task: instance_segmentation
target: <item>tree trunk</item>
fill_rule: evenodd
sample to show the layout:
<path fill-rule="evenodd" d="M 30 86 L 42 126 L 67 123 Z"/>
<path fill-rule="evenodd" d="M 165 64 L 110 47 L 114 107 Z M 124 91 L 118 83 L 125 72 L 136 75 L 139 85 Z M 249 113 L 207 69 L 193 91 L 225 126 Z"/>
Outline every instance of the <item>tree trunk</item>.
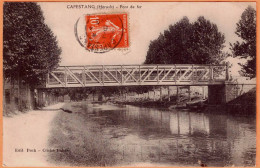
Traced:
<path fill-rule="evenodd" d="M 26 96 L 27 98 L 26 99 L 27 109 L 32 109 L 31 93 L 29 84 L 26 84 Z"/>
<path fill-rule="evenodd" d="M 153 93 L 154 91 L 153 97 L 153 101 L 155 101 L 156 97 L 155 99 L 156 96 L 155 87 L 153 87 Z"/>
<path fill-rule="evenodd" d="M 6 93 L 5 88 L 6 84 L 5 86 L 6 81 L 5 76 L 3 71 L 3 113 L 5 116 L 6 112 Z"/>
<path fill-rule="evenodd" d="M 14 80 L 12 77 L 10 80 L 10 104 L 12 109 L 15 110 L 16 106 L 15 108 L 15 104 L 14 89 Z"/>
<path fill-rule="evenodd" d="M 18 95 L 18 110 L 21 111 L 25 109 L 22 109 L 21 98 L 21 82 L 20 73 L 18 73 L 18 78 L 17 76 L 18 83 L 18 88 L 17 86 L 18 90 L 17 95 L 18 93 L 17 97 Z"/>

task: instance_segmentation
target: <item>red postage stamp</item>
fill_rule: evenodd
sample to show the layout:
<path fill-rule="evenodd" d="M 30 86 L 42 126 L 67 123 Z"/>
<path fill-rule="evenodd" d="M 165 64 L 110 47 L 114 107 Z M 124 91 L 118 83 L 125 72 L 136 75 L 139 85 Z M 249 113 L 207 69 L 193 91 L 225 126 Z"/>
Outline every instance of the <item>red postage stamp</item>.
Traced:
<path fill-rule="evenodd" d="M 101 53 L 109 51 L 115 48 L 128 48 L 129 46 L 128 31 L 127 14 L 96 14 L 94 15 L 87 15 L 85 16 L 86 24 L 86 48 L 91 51 Z"/>

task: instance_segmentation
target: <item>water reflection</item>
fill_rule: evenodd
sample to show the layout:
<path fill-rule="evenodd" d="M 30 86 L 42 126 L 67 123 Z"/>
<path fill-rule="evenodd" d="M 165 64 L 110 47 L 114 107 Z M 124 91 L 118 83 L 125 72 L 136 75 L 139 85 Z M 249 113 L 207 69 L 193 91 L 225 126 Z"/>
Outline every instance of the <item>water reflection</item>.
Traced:
<path fill-rule="evenodd" d="M 95 116 L 100 116 L 105 118 L 101 124 L 105 127 L 115 127 L 114 132 L 120 130 L 125 135 L 121 137 L 120 141 L 114 141 L 117 146 L 117 150 L 121 151 L 120 156 L 124 161 L 131 162 L 138 162 L 153 161 L 161 163 L 179 163 L 188 166 L 199 166 L 196 164 L 198 159 L 202 160 L 210 166 L 255 166 L 256 136 L 256 124 L 254 118 L 240 117 L 234 117 L 223 114 L 219 114 L 199 113 L 187 111 L 176 111 L 162 110 L 151 108 L 144 108 L 126 105 L 122 107 L 114 106 L 114 109 L 109 108 L 105 105 L 87 105 L 88 112 Z"/>

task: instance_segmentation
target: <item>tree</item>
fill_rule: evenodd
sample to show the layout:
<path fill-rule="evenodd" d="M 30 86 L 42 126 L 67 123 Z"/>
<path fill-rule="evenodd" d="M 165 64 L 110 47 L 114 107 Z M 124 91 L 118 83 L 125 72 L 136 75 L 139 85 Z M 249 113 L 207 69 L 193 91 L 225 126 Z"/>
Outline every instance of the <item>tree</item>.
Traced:
<path fill-rule="evenodd" d="M 224 34 L 218 31 L 217 25 L 212 23 L 208 20 L 206 20 L 203 16 L 199 17 L 197 21 L 193 23 L 192 28 L 192 34 L 190 38 L 190 46 L 189 51 L 190 49 L 191 58 L 193 63 L 202 64 L 215 64 L 219 63 L 224 60 L 224 58 L 225 54 L 221 51 L 224 47 L 225 39 Z"/>
<path fill-rule="evenodd" d="M 159 38 L 151 42 L 148 50 L 145 62 L 147 64 L 153 64 L 151 63 L 160 64 L 210 64 L 219 63 L 224 60 L 225 54 L 221 51 L 224 47 L 225 39 L 224 35 L 220 32 L 218 30 L 217 26 L 204 18 L 205 17 L 199 17 L 197 21 L 193 23 L 190 23 L 188 18 L 185 17 L 173 25 L 170 25 L 168 30 L 165 30 L 163 34 L 160 34 Z"/>
<path fill-rule="evenodd" d="M 58 47 L 56 38 L 48 26 L 44 22 L 44 17 L 41 10 L 40 6 L 35 3 L 22 2 L 5 2 L 4 5 L 3 35 L 3 52 L 4 72 L 5 78 L 17 79 L 29 84 L 32 86 L 37 84 L 44 79 L 45 74 L 55 68 L 58 64 L 60 60 L 61 49 Z"/>
<path fill-rule="evenodd" d="M 163 61 L 167 60 L 165 58 L 165 56 L 163 52 L 165 52 L 162 49 L 164 45 L 164 35 L 160 34 L 160 35 L 157 40 L 151 41 L 148 52 L 146 58 L 145 62 L 146 64 L 150 64 L 154 63 L 161 64 L 165 62 Z"/>
<path fill-rule="evenodd" d="M 247 8 L 242 14 L 241 18 L 237 24 L 236 32 L 235 33 L 242 39 L 242 43 L 238 41 L 233 44 L 229 44 L 231 45 L 231 49 L 233 53 L 234 57 L 245 58 L 249 60 L 244 65 L 240 64 L 242 67 L 242 75 L 252 78 L 256 77 L 256 10 L 254 9 L 250 6 L 247 7 Z"/>

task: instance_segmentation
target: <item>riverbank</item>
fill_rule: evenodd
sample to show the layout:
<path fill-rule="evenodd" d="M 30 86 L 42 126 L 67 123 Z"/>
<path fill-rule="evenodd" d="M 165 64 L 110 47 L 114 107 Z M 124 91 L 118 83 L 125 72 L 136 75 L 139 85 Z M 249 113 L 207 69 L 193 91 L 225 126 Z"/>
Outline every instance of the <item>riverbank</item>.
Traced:
<path fill-rule="evenodd" d="M 207 101 L 203 100 L 203 96 L 195 96 L 191 97 L 191 101 L 196 100 L 201 100 L 205 101 L 203 104 L 203 108 L 192 108 L 187 107 L 187 103 L 190 102 L 189 99 L 188 95 L 181 95 L 177 102 L 177 96 L 171 96 L 170 100 L 170 102 L 168 98 L 164 98 L 161 100 L 155 100 L 139 98 L 140 99 L 133 99 L 130 101 L 128 100 L 118 99 L 111 101 L 112 103 L 116 104 L 127 105 L 131 105 L 141 107 L 147 107 L 163 109 L 189 109 L 202 112 L 219 113 L 223 112 L 224 111 L 230 114 L 235 115 L 256 115 L 256 88 L 254 88 L 248 91 L 248 92 L 238 96 L 238 97 L 231 101 L 225 104 L 221 104 L 211 105 L 207 104 Z"/>
<path fill-rule="evenodd" d="M 58 104 L 49 106 L 44 108 L 40 110 L 34 110 L 25 112 L 27 113 L 18 112 L 14 115 L 7 117 L 3 117 L 3 165 L 10 167 L 23 167 L 38 166 L 54 166 L 48 162 L 48 153 L 44 151 L 44 150 L 49 148 L 48 144 L 48 140 L 50 133 L 51 128 L 50 124 L 53 119 L 57 114 L 60 108 L 65 103 L 60 103 Z"/>
<path fill-rule="evenodd" d="M 115 159 L 114 155 L 114 151 L 110 148 L 110 144 L 107 140 L 106 135 L 102 134 L 102 130 L 98 124 L 89 119 L 89 114 L 91 117 L 91 113 L 87 107 L 82 110 L 81 102 L 72 102 L 64 105 L 63 108 L 68 109 L 72 111 L 72 113 L 68 113 L 60 111 L 54 119 L 51 124 L 52 127 L 51 134 L 52 135 L 49 140 L 49 146 L 54 149 L 63 149 L 67 152 L 54 152 L 50 153 L 49 157 L 52 163 L 62 166 L 64 165 L 69 166 L 105 166 L 113 164 Z M 102 118 L 98 118 L 95 120 L 102 120 Z"/>
<path fill-rule="evenodd" d="M 235 115 L 256 115 L 256 88 L 253 88 L 246 93 L 227 103 L 225 107 L 226 107 L 228 113 Z"/>
<path fill-rule="evenodd" d="M 132 105 L 142 107 L 160 108 L 169 109 L 169 108 L 173 109 L 186 108 L 186 103 L 190 101 L 189 100 L 188 96 L 184 95 L 181 95 L 177 100 L 177 96 L 172 96 L 171 95 L 170 100 L 168 98 L 164 98 L 161 100 L 141 99 L 143 98 L 138 99 L 130 100 L 132 101 L 124 100 L 116 100 L 110 101 L 115 104 L 128 105 Z M 202 97 L 200 96 L 193 96 L 192 98 L 191 96 L 191 100 L 196 99 L 202 99 Z"/>

